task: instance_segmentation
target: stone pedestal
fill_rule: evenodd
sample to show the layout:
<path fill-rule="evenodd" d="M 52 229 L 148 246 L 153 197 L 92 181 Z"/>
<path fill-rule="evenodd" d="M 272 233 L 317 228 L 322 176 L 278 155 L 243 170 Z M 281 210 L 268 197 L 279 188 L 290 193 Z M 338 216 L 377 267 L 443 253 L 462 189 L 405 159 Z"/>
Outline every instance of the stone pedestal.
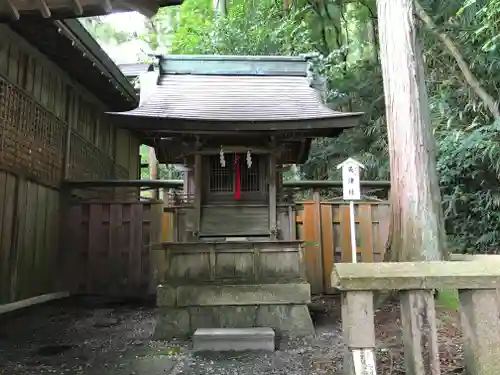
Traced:
<path fill-rule="evenodd" d="M 237 328 L 268 327 L 273 328 L 278 336 L 307 336 L 315 334 L 307 306 L 311 299 L 310 286 L 305 281 L 301 241 L 254 241 L 227 242 L 215 241 L 213 242 L 179 243 L 163 244 L 162 248 L 157 250 L 163 255 L 154 259 L 165 259 L 156 265 L 160 278 L 157 290 L 157 305 L 159 309 L 155 337 L 162 339 L 191 335 L 197 328 Z"/>
<path fill-rule="evenodd" d="M 278 336 L 293 337 L 314 335 L 314 329 L 307 305 L 310 301 L 310 286 L 306 283 L 289 283 L 285 284 L 225 285 L 187 285 L 177 286 L 159 285 L 157 293 L 158 299 L 157 303 L 159 307 L 155 332 L 155 339 L 170 339 L 174 337 L 189 337 L 197 328 L 237 328 L 268 327 L 273 328 Z"/>

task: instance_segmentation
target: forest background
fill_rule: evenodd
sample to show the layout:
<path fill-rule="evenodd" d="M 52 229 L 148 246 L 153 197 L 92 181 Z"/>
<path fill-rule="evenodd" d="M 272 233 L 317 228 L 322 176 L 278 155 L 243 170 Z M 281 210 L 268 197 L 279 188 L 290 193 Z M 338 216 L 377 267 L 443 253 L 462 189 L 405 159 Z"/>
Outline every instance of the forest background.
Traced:
<path fill-rule="evenodd" d="M 344 111 L 360 111 L 365 113 L 361 125 L 336 139 L 319 140 L 315 142 L 308 162 L 300 168 L 300 177 L 304 179 L 340 179 L 335 166 L 348 156 L 357 158 L 367 167 L 363 175 L 364 180 L 389 180 L 389 164 L 383 88 L 380 62 L 376 0 L 214 0 L 185 0 L 183 6 L 164 8 L 153 19 L 139 18 L 142 27 L 129 30 L 115 26 L 104 17 L 83 19 L 83 23 L 98 41 L 107 48 L 125 46 L 131 42 L 141 41 L 148 51 L 134 59 L 144 62 L 150 59 L 147 52 L 181 54 L 282 55 L 311 55 L 313 71 L 327 78 L 327 102 L 331 108 Z M 497 99 L 500 87 L 500 0 L 423 0 L 417 3 L 420 36 L 423 46 L 423 57 L 433 132 L 438 148 L 437 166 L 449 249 L 462 252 L 495 252 L 500 246 L 500 116 Z M 161 168 L 160 178 L 176 178 L 175 172 L 170 168 Z M 148 152 L 142 149 L 143 162 L 147 162 Z"/>

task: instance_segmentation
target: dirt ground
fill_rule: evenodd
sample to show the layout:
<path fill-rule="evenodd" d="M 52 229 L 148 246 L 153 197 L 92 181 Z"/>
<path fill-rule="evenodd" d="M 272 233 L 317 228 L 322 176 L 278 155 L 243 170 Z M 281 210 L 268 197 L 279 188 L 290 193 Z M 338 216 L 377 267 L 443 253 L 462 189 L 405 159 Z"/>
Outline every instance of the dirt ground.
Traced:
<path fill-rule="evenodd" d="M 195 356 L 189 353 L 189 343 L 154 341 L 150 338 L 154 330 L 154 306 L 136 301 L 108 301 L 93 297 L 76 297 L 35 307 L 0 317 L 0 375 L 46 375 L 50 374 L 87 375 L 146 375 L 169 374 L 202 375 L 208 374 L 221 375 L 258 375 L 262 374 L 311 375 L 340 374 L 343 350 L 340 321 L 340 304 L 336 298 L 319 299 L 312 304 L 311 311 L 317 330 L 317 336 L 311 340 L 282 341 L 276 353 L 263 353 L 232 355 Z M 377 312 L 376 322 L 378 343 L 377 354 L 378 374 L 396 375 L 404 374 L 397 304 L 390 304 Z M 440 309 L 438 313 L 439 319 L 439 336 L 443 369 L 443 374 L 462 374 L 460 333 L 457 312 Z"/>

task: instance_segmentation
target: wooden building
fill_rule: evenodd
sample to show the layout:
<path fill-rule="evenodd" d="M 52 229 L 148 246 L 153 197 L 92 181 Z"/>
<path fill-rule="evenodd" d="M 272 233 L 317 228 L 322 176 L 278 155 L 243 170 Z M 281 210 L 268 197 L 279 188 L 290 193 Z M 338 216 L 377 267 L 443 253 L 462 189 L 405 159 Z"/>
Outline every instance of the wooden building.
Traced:
<path fill-rule="evenodd" d="M 301 242 L 292 237 L 291 227 L 295 221 L 294 204 L 282 194 L 282 165 L 306 162 L 312 138 L 321 137 L 336 137 L 345 129 L 355 125 L 361 114 L 334 112 L 323 103 L 321 92 L 315 88 L 316 81 L 309 72 L 307 58 L 298 57 L 170 56 L 160 58 L 159 70 L 141 74 L 141 106 L 130 111 L 111 113 L 117 125 L 130 130 L 149 134 L 148 143 L 155 148 L 158 162 L 183 165 L 186 171 L 183 194 L 175 197 L 175 204 L 179 207 L 174 241 L 157 246 L 156 259 L 159 306 L 163 308 L 156 333 L 161 337 L 187 334 L 200 327 L 219 327 L 270 326 L 282 334 L 312 334 L 312 325 L 307 308 L 310 297 L 310 288 L 305 279 Z"/>
<path fill-rule="evenodd" d="M 68 229 L 61 220 L 61 188 L 63 181 L 125 179 L 139 179 L 139 136 L 131 131 L 117 128 L 105 113 L 109 111 L 131 110 L 138 105 L 138 99 L 133 87 L 77 20 L 54 21 L 37 17 L 25 17 L 18 21 L 0 25 L 0 305 L 47 293 L 68 290 L 61 277 L 64 269 L 61 259 L 71 251 L 61 247 L 61 234 Z"/>
<path fill-rule="evenodd" d="M 2 0 L 0 3 L 0 20 L 5 21 L 20 20 L 21 17 L 26 18 L 65 19 L 83 17 L 100 16 L 118 12 L 137 11 L 148 17 L 154 16 L 161 7 L 181 4 L 183 0 L 39 0 L 35 1 L 17 0 Z"/>

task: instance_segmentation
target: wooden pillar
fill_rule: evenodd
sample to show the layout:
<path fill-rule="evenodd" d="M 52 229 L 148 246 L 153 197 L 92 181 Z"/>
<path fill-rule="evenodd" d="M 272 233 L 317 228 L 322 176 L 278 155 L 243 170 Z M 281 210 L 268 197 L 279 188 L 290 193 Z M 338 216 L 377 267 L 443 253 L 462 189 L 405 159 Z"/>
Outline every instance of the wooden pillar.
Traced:
<path fill-rule="evenodd" d="M 195 233 L 194 236 L 197 240 L 199 238 L 201 215 L 202 182 L 202 157 L 201 153 L 197 152 L 194 156 L 194 205 L 193 224 Z"/>
<path fill-rule="evenodd" d="M 276 185 L 277 181 L 276 166 L 277 157 L 272 151 L 269 156 L 269 224 L 270 236 L 272 240 L 277 240 L 277 192 Z"/>
<path fill-rule="evenodd" d="M 437 335 L 435 305 L 432 291 L 426 290 L 412 291 L 400 291 L 402 333 L 403 337 L 405 366 L 408 375 L 439 375 L 440 371 L 439 350 L 437 340 Z"/>
<path fill-rule="evenodd" d="M 159 168 L 158 161 L 156 157 L 156 153 L 154 148 L 153 147 L 149 147 L 148 154 L 149 169 L 150 175 L 150 179 L 153 180 L 158 180 L 158 176 Z M 158 188 L 151 190 L 151 195 L 153 199 L 158 199 L 159 197 L 159 190 Z"/>
<path fill-rule="evenodd" d="M 342 328 L 344 341 L 346 345 L 346 352 L 344 356 L 343 375 L 351 375 L 366 374 L 375 375 L 375 330 L 374 319 L 373 292 L 369 291 L 349 291 L 342 293 Z"/>
<path fill-rule="evenodd" d="M 500 365 L 500 311 L 498 291 L 494 289 L 488 289 L 484 290 L 459 290 L 460 305 L 460 309 L 464 342 L 464 355 L 466 370 L 467 374 L 480 375 L 489 375 L 499 373 Z"/>

